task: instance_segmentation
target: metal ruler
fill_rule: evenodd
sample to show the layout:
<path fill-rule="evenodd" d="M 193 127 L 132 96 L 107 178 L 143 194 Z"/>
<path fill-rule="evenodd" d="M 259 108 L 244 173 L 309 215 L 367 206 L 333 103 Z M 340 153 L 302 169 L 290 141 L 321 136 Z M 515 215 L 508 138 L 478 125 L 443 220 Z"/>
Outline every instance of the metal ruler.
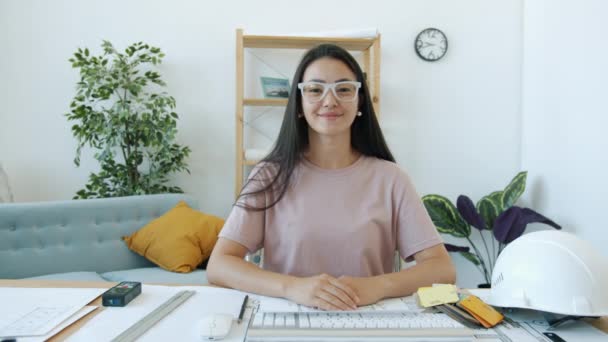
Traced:
<path fill-rule="evenodd" d="M 196 293 L 196 291 L 186 290 L 179 292 L 141 319 L 128 328 L 115 338 L 111 342 L 129 342 L 134 341 L 148 330 L 155 324 L 166 316 Z"/>

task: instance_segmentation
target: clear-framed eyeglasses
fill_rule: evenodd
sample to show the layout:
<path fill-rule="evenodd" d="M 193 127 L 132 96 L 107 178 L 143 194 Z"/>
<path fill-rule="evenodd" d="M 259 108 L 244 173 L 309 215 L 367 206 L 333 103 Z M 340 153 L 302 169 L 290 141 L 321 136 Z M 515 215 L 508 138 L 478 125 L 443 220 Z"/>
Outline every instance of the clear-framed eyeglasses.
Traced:
<path fill-rule="evenodd" d="M 351 102 L 357 100 L 358 92 L 361 86 L 361 82 L 353 81 L 342 81 L 334 83 L 310 82 L 303 82 L 298 84 L 298 88 L 301 90 L 302 98 L 310 102 L 319 102 L 326 96 L 330 89 L 337 100 L 343 102 Z"/>

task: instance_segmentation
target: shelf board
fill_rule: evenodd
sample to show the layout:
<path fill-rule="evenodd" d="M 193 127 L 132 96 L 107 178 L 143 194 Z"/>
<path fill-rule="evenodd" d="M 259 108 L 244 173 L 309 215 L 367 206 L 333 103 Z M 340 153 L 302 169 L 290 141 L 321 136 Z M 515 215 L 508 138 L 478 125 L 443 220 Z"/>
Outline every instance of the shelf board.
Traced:
<path fill-rule="evenodd" d="M 249 98 L 245 98 L 247 99 L 243 99 L 243 105 L 248 106 L 286 106 L 288 101 L 287 99 L 265 99 Z"/>
<path fill-rule="evenodd" d="M 356 51 L 363 51 L 369 49 L 374 42 L 374 38 L 352 38 L 330 37 L 307 37 L 285 36 L 273 36 L 251 35 L 243 35 L 243 46 L 246 48 L 265 48 L 288 49 L 309 49 L 317 45 L 324 43 L 331 43 L 342 47 L 347 50 Z"/>

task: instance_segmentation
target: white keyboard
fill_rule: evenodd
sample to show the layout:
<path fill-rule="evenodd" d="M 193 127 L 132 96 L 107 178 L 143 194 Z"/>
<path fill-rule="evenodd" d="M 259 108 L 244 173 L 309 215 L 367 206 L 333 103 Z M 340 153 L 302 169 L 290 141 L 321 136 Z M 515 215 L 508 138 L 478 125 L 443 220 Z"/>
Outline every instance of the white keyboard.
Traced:
<path fill-rule="evenodd" d="M 439 338 L 460 337 L 472 337 L 473 331 L 445 315 L 440 313 L 364 313 L 346 312 L 282 313 L 267 313 L 257 312 L 252 320 L 247 335 L 249 341 L 295 338 L 299 340 L 326 340 L 331 337 L 355 337 L 364 339 L 386 337 L 396 338 L 403 337 L 418 338 L 435 337 Z M 312 339 L 304 339 L 308 336 Z"/>

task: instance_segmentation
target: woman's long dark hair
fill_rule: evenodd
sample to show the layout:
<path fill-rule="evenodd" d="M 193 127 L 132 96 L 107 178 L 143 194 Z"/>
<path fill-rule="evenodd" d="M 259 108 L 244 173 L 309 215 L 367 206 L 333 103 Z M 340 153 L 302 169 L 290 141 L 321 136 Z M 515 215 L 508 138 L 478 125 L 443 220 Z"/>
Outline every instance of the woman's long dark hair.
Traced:
<path fill-rule="evenodd" d="M 396 162 L 385 141 L 374 111 L 369 90 L 360 67 L 352 55 L 342 48 L 332 44 L 321 44 L 308 51 L 301 60 L 292 80 L 291 91 L 278 137 L 272 150 L 261 162 L 256 174 L 249 178 L 243 188 L 247 188 L 251 181 L 262 181 L 267 184 L 259 189 L 252 189 L 246 193 L 242 191 L 235 204 L 240 207 L 250 210 L 263 211 L 275 205 L 284 195 L 287 190 L 291 176 L 296 165 L 302 157 L 302 153 L 309 147 L 308 124 L 304 118 L 298 118 L 298 113 L 303 113 L 301 93 L 298 88 L 298 83 L 302 82 L 304 72 L 311 63 L 321 58 L 331 58 L 344 62 L 354 73 L 357 79 L 362 85 L 359 91 L 359 111 L 363 114 L 356 117 L 351 127 L 351 146 L 361 154 L 393 162 Z M 245 203 L 244 199 L 248 196 L 264 195 L 267 191 L 274 193 L 273 200 L 264 206 L 260 207 L 254 207 Z M 264 180 L 257 178 L 265 167 L 271 167 L 272 179 Z"/>

